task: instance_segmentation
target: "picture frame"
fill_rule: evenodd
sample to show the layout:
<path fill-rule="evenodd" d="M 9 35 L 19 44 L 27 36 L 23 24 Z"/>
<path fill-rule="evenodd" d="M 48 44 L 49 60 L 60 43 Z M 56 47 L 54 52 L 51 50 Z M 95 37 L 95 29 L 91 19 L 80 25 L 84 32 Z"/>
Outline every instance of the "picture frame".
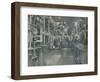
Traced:
<path fill-rule="evenodd" d="M 23 2 L 15 2 L 11 4 L 11 78 L 17 80 L 29 79 L 48 78 L 64 77 L 75 76 L 93 75 L 97 75 L 97 31 L 98 33 L 97 26 L 97 7 L 87 6 L 68 5 L 54 4 L 33 3 Z"/>

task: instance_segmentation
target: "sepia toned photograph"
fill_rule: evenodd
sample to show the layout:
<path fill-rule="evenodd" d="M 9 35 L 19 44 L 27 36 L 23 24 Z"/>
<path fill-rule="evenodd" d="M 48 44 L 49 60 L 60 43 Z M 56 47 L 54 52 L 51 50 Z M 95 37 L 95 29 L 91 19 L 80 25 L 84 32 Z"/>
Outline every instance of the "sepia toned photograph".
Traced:
<path fill-rule="evenodd" d="M 88 18 L 86 17 L 78 17 L 62 16 L 58 16 L 34 15 L 28 15 L 28 66 L 46 66 L 63 65 L 70 65 L 87 64 L 88 62 Z"/>

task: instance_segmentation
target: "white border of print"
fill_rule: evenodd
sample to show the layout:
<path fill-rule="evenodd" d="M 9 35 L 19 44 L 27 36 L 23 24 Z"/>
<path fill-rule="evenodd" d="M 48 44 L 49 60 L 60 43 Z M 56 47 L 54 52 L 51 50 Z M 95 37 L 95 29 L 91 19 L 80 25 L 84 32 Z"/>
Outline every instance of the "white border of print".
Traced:
<path fill-rule="evenodd" d="M 20 55 L 20 75 L 35 75 L 48 74 L 63 73 L 68 73 L 83 72 L 90 72 L 94 71 L 94 11 L 82 10 L 66 9 L 56 9 L 46 8 L 30 7 L 21 7 L 20 11 L 21 13 L 20 12 L 21 18 L 20 16 L 21 24 L 20 22 L 21 26 L 20 31 L 21 35 L 20 40 L 21 44 L 20 47 L 21 50 Z M 40 67 L 38 66 L 28 67 L 28 40 L 28 16 L 29 14 L 34 15 L 47 15 L 62 16 L 67 16 L 82 17 L 88 17 L 88 64 L 76 65 L 71 65 L 55 66 L 40 66 Z"/>

